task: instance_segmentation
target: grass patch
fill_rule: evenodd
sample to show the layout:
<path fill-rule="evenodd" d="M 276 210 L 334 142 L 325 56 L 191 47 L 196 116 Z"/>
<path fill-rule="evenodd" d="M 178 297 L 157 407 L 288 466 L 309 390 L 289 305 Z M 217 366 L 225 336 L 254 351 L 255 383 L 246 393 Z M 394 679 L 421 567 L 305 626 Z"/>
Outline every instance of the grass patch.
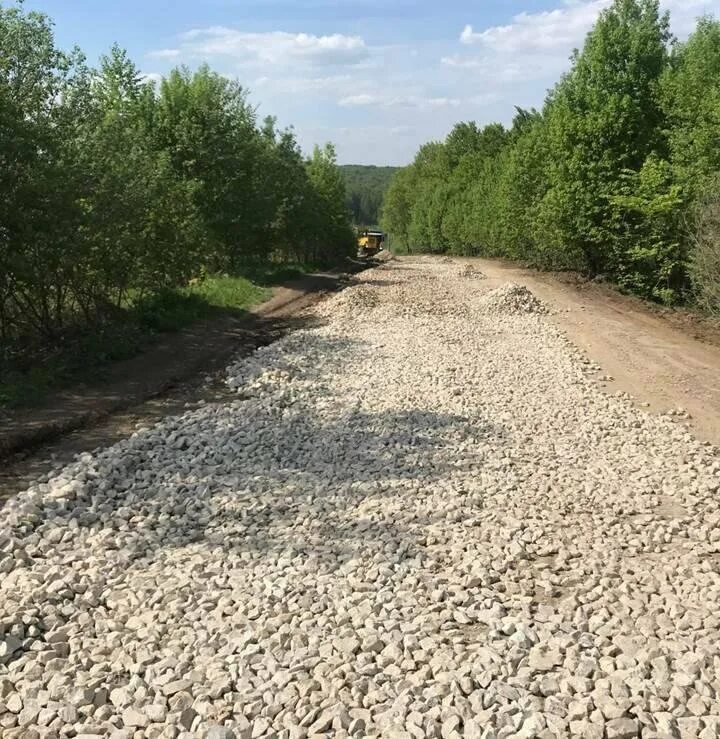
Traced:
<path fill-rule="evenodd" d="M 289 281 L 296 280 L 311 272 L 318 271 L 321 269 L 320 265 L 316 265 L 308 263 L 285 263 L 283 264 L 270 264 L 251 266 L 243 270 L 249 279 L 256 284 L 262 286 L 268 286 L 281 284 Z"/>
<path fill-rule="evenodd" d="M 269 290 L 243 277 L 233 277 L 221 275 L 208 277 L 198 281 L 183 289 L 167 290 L 140 300 L 135 305 L 133 309 L 139 325 L 146 329 L 157 332 L 170 332 L 180 330 L 199 320 L 217 315 L 224 312 L 244 310 L 253 305 L 262 302 L 270 296 Z"/>
<path fill-rule="evenodd" d="M 133 357 L 150 347 L 156 334 L 179 331 L 200 320 L 242 311 L 270 297 L 271 290 L 246 278 L 217 275 L 196 281 L 185 288 L 165 291 L 139 300 L 107 322 L 91 328 L 79 327 L 67 331 L 51 346 L 46 344 L 26 344 L 21 347 L 0 347 L 0 407 L 12 408 L 38 405 L 51 391 L 74 384 L 102 380 L 111 362 Z"/>

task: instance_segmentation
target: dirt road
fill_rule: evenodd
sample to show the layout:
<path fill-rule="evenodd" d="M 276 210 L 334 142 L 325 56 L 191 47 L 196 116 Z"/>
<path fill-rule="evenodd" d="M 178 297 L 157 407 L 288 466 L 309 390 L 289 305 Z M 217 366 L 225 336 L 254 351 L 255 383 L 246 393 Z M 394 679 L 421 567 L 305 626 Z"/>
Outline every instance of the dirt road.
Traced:
<path fill-rule="evenodd" d="M 720 446 L 720 347 L 700 342 L 692 336 L 689 329 L 683 330 L 662 317 L 654 314 L 638 300 L 624 296 L 607 287 L 592 285 L 575 285 L 562 282 L 555 277 L 492 260 L 476 259 L 459 259 L 458 263 L 471 263 L 487 275 L 492 286 L 511 281 L 527 286 L 534 294 L 558 309 L 552 320 L 565 331 L 571 341 L 602 367 L 600 375 L 614 378 L 605 384 L 608 391 L 627 392 L 652 412 L 663 413 L 684 409 L 691 417 L 687 422 L 698 437 Z"/>

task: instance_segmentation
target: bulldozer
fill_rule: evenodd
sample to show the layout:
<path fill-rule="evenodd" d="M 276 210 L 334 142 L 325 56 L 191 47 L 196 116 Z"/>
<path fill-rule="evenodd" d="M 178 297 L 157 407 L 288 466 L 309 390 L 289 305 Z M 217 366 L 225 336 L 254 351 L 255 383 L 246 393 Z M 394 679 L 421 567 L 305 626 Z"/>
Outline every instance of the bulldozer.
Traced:
<path fill-rule="evenodd" d="M 358 237 L 358 256 L 363 257 L 372 257 L 382 250 L 385 238 L 383 232 L 365 229 L 359 232 Z"/>

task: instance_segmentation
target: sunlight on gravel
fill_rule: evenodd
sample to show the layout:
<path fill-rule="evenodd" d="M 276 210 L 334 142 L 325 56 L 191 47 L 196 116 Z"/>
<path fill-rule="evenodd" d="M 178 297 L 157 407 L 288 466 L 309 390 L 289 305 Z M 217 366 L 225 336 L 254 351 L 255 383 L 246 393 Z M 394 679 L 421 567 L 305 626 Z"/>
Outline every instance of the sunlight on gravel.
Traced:
<path fill-rule="evenodd" d="M 229 367 L 227 380 L 239 399 L 187 412 L 57 472 L 0 508 L 0 734 L 3 738 L 87 735 L 122 737 L 562 737 L 714 737 L 720 735 L 720 457 L 668 419 L 652 416 L 600 390 L 589 363 L 550 322 L 547 306 L 517 284 L 494 289 L 450 260 L 420 258 L 389 262 L 356 278 L 358 283 L 314 308 L 318 326 L 295 332 Z"/>

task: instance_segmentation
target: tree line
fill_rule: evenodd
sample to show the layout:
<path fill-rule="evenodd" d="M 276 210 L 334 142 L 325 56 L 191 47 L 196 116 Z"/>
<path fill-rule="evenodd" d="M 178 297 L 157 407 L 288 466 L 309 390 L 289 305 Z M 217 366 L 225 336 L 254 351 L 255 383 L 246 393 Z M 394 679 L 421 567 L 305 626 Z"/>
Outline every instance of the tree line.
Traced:
<path fill-rule="evenodd" d="M 397 172 L 398 167 L 386 167 L 355 165 L 342 165 L 340 169 L 343 176 L 346 188 L 346 206 L 350 213 L 354 224 L 361 227 L 369 227 L 378 226 L 380 219 L 380 211 L 384 196 L 387 190 L 393 175 Z"/>
<path fill-rule="evenodd" d="M 354 238 L 345 204 L 345 188 L 330 144 L 305 159 L 291 130 L 279 130 L 271 117 L 260 123 L 243 87 L 205 66 L 195 71 L 178 67 L 158 84 L 145 80 L 127 54 L 116 45 L 93 69 L 78 49 L 67 52 L 56 47 L 49 17 L 17 6 L 0 7 L 0 340 L 6 342 L 31 333 L 49 340 L 56 338 L 68 325 L 97 323 L 141 297 L 181 285 L 206 273 L 241 273 L 247 266 L 270 261 L 329 263 L 353 252 Z"/>
<path fill-rule="evenodd" d="M 668 304 L 696 298 L 708 311 L 720 310 L 720 22 L 702 17 L 687 42 L 679 43 L 670 34 L 669 15 L 660 13 L 658 0 L 616 0 L 600 16 L 581 49 L 573 54 L 570 69 L 549 93 L 541 110 L 517 110 L 511 126 L 458 123 L 445 140 L 422 145 L 413 163 L 396 174 L 384 200 L 382 222 L 396 247 L 458 254 L 509 257 L 543 268 L 576 270 L 609 278 L 628 291 Z"/>

